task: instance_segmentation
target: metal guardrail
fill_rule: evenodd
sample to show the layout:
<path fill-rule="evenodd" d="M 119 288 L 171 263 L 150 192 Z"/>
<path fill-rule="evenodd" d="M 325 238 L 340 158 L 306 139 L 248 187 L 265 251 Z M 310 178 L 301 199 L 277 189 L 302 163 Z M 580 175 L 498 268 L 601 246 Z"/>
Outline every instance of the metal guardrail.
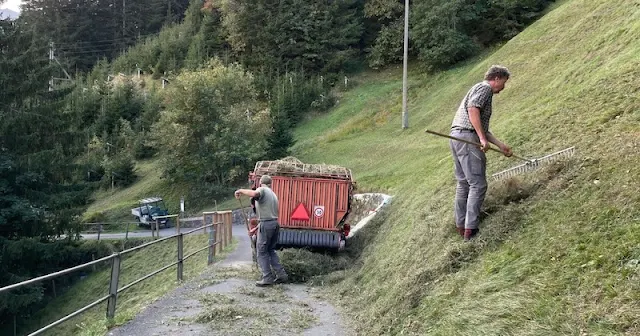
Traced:
<path fill-rule="evenodd" d="M 121 226 L 125 228 L 125 240 L 128 240 L 129 234 L 131 229 L 131 225 L 138 226 L 140 225 L 140 222 L 128 222 L 125 221 L 121 222 L 101 222 L 81 223 L 82 226 L 96 227 L 96 230 L 88 231 L 82 230 L 87 233 L 97 233 L 97 240 L 100 240 L 103 233 L 113 233 L 104 230 L 103 226 Z M 181 214 L 172 214 L 174 215 L 156 216 L 152 222 L 149 226 L 151 230 L 150 232 L 152 238 L 159 238 L 160 227 L 159 223 L 161 219 L 175 219 L 175 223 L 177 232 L 180 233 L 182 221 L 190 222 L 192 218 L 182 218 L 181 222 Z"/>
<path fill-rule="evenodd" d="M 4 293 L 21 287 L 52 279 L 111 260 L 112 261 L 109 288 L 109 294 L 80 309 L 29 334 L 29 336 L 38 335 L 85 312 L 90 309 L 106 301 L 107 301 L 107 311 L 106 315 L 108 319 L 114 318 L 115 314 L 117 298 L 118 294 L 145 280 L 150 278 L 165 270 L 177 265 L 177 277 L 178 281 L 183 281 L 183 273 L 184 261 L 208 248 L 208 266 L 214 262 L 216 251 L 216 247 L 220 252 L 232 241 L 227 237 L 231 237 L 231 221 L 227 221 L 221 222 L 214 222 L 211 224 L 202 226 L 189 231 L 162 238 L 107 256 L 97 260 L 35 278 L 0 288 L 0 293 Z M 118 288 L 119 283 L 120 268 L 123 256 L 130 253 L 172 238 L 177 238 L 177 261 L 156 270 L 122 287 Z M 212 228 L 209 232 L 209 240 L 207 245 L 185 256 L 183 254 L 184 243 L 183 236 L 202 230 L 206 233 L 208 227 Z M 221 219 L 227 219 L 222 215 Z"/>
<path fill-rule="evenodd" d="M 137 226 L 140 224 L 137 222 L 98 222 L 94 223 L 81 223 L 82 226 L 96 226 L 97 228 L 97 240 L 100 240 L 102 232 L 108 233 L 103 228 L 103 226 L 107 226 L 111 225 L 118 226 L 126 226 L 125 236 L 125 240 L 127 240 L 129 235 L 131 225 Z M 91 231 L 87 232 L 85 230 L 85 233 L 92 233 Z M 152 226 L 152 231 L 153 229 L 153 224 Z M 152 234 L 153 236 L 153 231 Z"/>

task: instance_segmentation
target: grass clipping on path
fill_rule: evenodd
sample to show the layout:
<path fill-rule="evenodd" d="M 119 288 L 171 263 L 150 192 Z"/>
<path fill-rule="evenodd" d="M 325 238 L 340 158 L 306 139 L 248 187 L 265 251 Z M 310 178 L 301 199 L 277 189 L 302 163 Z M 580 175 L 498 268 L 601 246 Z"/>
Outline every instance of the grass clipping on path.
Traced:
<path fill-rule="evenodd" d="M 110 328 L 123 324 L 132 319 L 149 304 L 182 284 L 176 280 L 176 267 L 174 266 L 134 286 L 118 295 L 115 319 L 109 320 L 105 319 L 106 303 L 101 304 L 74 318 L 52 329 L 46 335 L 104 335 Z M 111 268 L 108 264 L 104 266 L 61 294 L 46 307 L 28 321 L 33 328 L 47 324 L 68 314 L 92 302 L 108 291 Z M 170 239 L 134 252 L 126 256 L 122 259 L 119 287 L 126 285 L 157 269 L 174 261 L 177 253 L 175 239 Z M 184 281 L 196 280 L 207 267 L 207 250 L 195 255 L 184 262 Z M 208 244 L 208 236 L 203 234 L 195 234 L 184 236 L 184 250 L 186 255 Z M 238 245 L 236 240 L 222 252 L 216 255 L 216 261 L 223 258 Z"/>
<path fill-rule="evenodd" d="M 280 259 L 282 264 L 289 276 L 290 281 L 296 283 L 307 283 L 311 285 L 318 284 L 327 280 L 325 276 L 329 275 L 333 272 L 344 270 L 348 268 L 351 264 L 350 258 L 345 254 L 335 254 L 312 252 L 306 249 L 286 249 L 279 252 Z"/>

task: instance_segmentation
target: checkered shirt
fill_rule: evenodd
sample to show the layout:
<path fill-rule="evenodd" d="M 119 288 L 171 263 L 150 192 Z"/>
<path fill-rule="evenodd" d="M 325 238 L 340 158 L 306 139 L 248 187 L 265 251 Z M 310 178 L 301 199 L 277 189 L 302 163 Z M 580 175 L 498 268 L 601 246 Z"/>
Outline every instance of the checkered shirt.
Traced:
<path fill-rule="evenodd" d="M 483 129 L 485 133 L 489 133 L 489 125 L 492 112 L 492 102 L 493 92 L 491 86 L 486 80 L 473 86 L 468 92 L 462 101 L 456 113 L 451 126 L 453 128 L 459 128 L 473 130 L 475 130 L 470 120 L 468 110 L 469 107 L 476 107 L 480 109 L 480 118 Z"/>

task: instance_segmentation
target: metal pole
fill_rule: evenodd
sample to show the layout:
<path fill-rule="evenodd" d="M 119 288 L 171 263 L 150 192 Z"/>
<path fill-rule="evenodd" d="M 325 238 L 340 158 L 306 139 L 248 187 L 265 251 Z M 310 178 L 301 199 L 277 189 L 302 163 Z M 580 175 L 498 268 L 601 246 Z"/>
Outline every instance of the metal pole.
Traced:
<path fill-rule="evenodd" d="M 159 238 L 159 221 L 157 218 L 155 221 L 155 225 L 154 225 L 155 227 L 151 230 L 154 230 L 156 234 L 156 239 Z"/>
<path fill-rule="evenodd" d="M 215 255 L 215 230 L 212 226 L 212 228 L 209 232 L 209 240 L 208 259 L 208 265 L 209 265 L 213 264 Z"/>
<path fill-rule="evenodd" d="M 183 279 L 183 234 L 181 234 L 177 237 L 178 241 L 177 246 L 178 252 L 177 250 L 178 256 L 177 273 L 177 277 L 178 281 L 182 281 Z"/>
<path fill-rule="evenodd" d="M 49 64 L 52 64 L 52 62 L 54 59 L 54 43 L 50 41 L 49 61 Z M 50 93 L 52 90 L 53 92 L 54 78 L 52 75 L 51 78 L 49 82 L 49 89 Z"/>
<path fill-rule="evenodd" d="M 407 79 L 408 57 L 408 49 L 409 33 L 408 29 L 409 25 L 409 0 L 405 0 L 405 11 L 404 34 L 404 50 L 403 73 L 403 100 L 402 123 L 402 128 L 404 129 L 408 128 L 408 122 L 407 99 L 407 85 L 408 87 Z"/>
<path fill-rule="evenodd" d="M 122 14 L 123 14 L 122 31 L 122 36 L 124 40 L 126 34 L 125 33 L 126 15 L 126 1 L 124 0 L 122 1 L 123 5 Z M 126 44 L 126 42 L 123 42 L 123 44 Z"/>
<path fill-rule="evenodd" d="M 100 224 L 98 224 L 98 234 L 97 239 L 99 242 L 100 238 L 102 229 L 102 225 Z"/>
<path fill-rule="evenodd" d="M 115 315 L 116 304 L 119 278 L 121 259 L 120 253 L 117 253 L 112 262 L 112 266 L 110 283 L 109 290 L 109 295 L 107 311 L 107 319 L 113 319 Z"/>

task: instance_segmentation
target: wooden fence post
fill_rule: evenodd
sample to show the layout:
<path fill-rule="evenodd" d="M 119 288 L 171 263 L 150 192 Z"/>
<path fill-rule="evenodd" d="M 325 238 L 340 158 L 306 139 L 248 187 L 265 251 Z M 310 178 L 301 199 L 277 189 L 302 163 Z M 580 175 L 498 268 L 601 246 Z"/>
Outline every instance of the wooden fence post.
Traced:
<path fill-rule="evenodd" d="M 177 238 L 178 239 L 177 248 L 178 249 L 177 253 L 178 257 L 177 272 L 177 280 L 182 282 L 183 278 L 183 234 L 179 234 Z"/>
<path fill-rule="evenodd" d="M 107 318 L 110 319 L 114 318 L 115 314 L 117 295 L 119 276 L 120 270 L 121 256 L 118 252 L 112 260 L 112 265 L 110 282 L 109 289 L 109 295 L 107 311 Z"/>

